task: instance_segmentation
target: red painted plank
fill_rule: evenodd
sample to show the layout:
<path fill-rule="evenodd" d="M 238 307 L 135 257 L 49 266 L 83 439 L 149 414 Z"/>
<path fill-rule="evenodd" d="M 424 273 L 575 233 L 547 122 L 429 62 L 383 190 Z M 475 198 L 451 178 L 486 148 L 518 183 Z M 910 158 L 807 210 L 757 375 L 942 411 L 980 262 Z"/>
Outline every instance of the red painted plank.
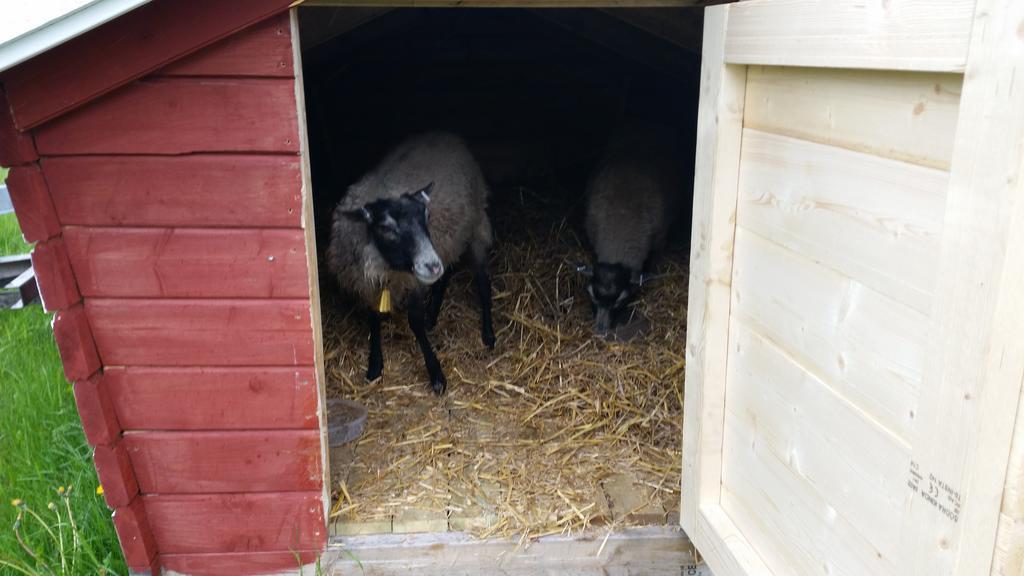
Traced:
<path fill-rule="evenodd" d="M 161 554 L 238 553 L 321 549 L 326 545 L 326 528 L 320 491 L 310 492 L 293 492 L 237 494 L 173 495 L 148 495 L 143 497 L 148 517 Z"/>
<path fill-rule="evenodd" d="M 269 229 L 87 228 L 67 227 L 63 234 L 80 290 L 87 297 L 184 297 L 297 298 L 309 296 L 304 234 L 302 230 Z"/>
<path fill-rule="evenodd" d="M 16 123 L 22 130 L 31 127 L 61 114 L 180 58 L 286 9 L 291 0 L 209 0 L 202 2 L 181 2 L 177 0 L 156 0 L 49 51 L 4 73 L 3 78 L 14 113 Z"/>
<path fill-rule="evenodd" d="M 37 151 L 43 155 L 92 154 L 176 154 L 200 152 L 299 152 L 299 145 L 294 80 L 286 79 L 158 78 L 136 82 L 38 128 L 35 133 Z"/>
<path fill-rule="evenodd" d="M 45 310 L 51 312 L 69 308 L 82 300 L 78 290 L 66 247 L 62 239 L 57 237 L 35 245 L 32 254 L 32 263 Z"/>
<path fill-rule="evenodd" d="M 287 13 L 266 20 L 219 42 L 197 53 L 184 58 L 156 71 L 153 75 L 227 76 L 294 77 L 294 71 L 289 17 Z"/>
<path fill-rule="evenodd" d="M 88 443 L 92 446 L 105 445 L 111 445 L 121 437 L 121 427 L 117 419 L 115 409 L 107 389 L 106 383 L 98 373 L 87 380 L 81 380 L 74 383 L 74 394 L 79 414 Z"/>
<path fill-rule="evenodd" d="M 108 226 L 277 227 L 301 228 L 301 165 L 298 157 L 279 155 L 198 155 L 178 157 L 141 156 L 137 157 L 103 156 L 55 158 L 43 159 L 42 166 L 56 211 L 64 225 Z"/>
<path fill-rule="evenodd" d="M 306 551 L 283 552 L 167 555 L 161 554 L 160 561 L 164 569 L 192 576 L 237 576 L 241 574 L 299 574 L 299 567 L 314 563 L 323 551 L 320 550 L 304 550 Z"/>
<path fill-rule="evenodd" d="M 109 367 L 103 371 L 103 385 L 110 398 L 121 425 L 126 429 L 151 430 L 292 429 L 318 429 L 318 394 L 313 367 L 283 368 L 266 367 L 240 368 L 137 368 Z"/>
<path fill-rule="evenodd" d="M 113 521 L 129 568 L 136 571 L 149 570 L 156 555 L 156 542 L 148 519 L 146 507 L 141 497 L 136 497 L 128 506 L 116 509 L 113 515 Z"/>
<path fill-rule="evenodd" d="M 58 312 L 54 318 L 53 327 L 55 339 L 61 357 L 66 379 L 70 381 L 86 380 L 102 367 L 83 305 L 77 305 L 69 309 Z"/>
<path fill-rule="evenodd" d="M 126 434 L 123 440 L 142 491 L 146 493 L 177 494 L 248 492 L 299 491 L 318 490 L 323 486 L 319 430 L 277 430 L 269 431 L 151 432 L 135 432 Z"/>
<path fill-rule="evenodd" d="M 104 497 L 109 507 L 114 509 L 126 506 L 132 501 L 139 492 L 139 485 L 133 470 L 132 463 L 126 450 L 126 445 L 123 440 L 108 446 L 97 446 L 93 454 L 95 465 L 100 483 L 103 488 Z"/>
<path fill-rule="evenodd" d="M 60 224 L 42 170 L 34 163 L 13 168 L 9 173 L 6 182 L 10 196 L 23 235 L 29 243 L 42 241 L 60 234 Z"/>
<path fill-rule="evenodd" d="M 106 299 L 90 298 L 85 301 L 89 320 L 100 356 L 106 365 L 139 366 L 303 366 L 313 364 L 313 346 L 309 299 L 271 300 L 186 300 Z"/>
<path fill-rule="evenodd" d="M 10 167 L 35 161 L 38 157 L 30 134 L 19 132 L 16 128 L 5 90 L 0 90 L 0 166 Z"/>

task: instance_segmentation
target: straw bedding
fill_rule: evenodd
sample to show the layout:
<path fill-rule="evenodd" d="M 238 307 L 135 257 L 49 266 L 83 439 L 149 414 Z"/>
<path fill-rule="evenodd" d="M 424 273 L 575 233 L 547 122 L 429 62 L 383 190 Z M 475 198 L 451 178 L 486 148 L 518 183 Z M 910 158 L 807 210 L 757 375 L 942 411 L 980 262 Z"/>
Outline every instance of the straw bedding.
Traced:
<path fill-rule="evenodd" d="M 429 390 L 421 356 L 402 314 L 388 320 L 383 331 L 384 376 L 373 383 L 364 382 L 368 333 L 364 311 L 336 294 L 325 277 L 322 309 L 328 395 L 348 398 L 366 405 L 369 415 L 364 435 L 353 443 L 355 457 L 349 462 L 334 462 L 332 520 L 364 522 L 411 514 L 450 520 L 448 526 L 482 536 L 514 536 L 526 539 L 550 534 L 575 533 L 598 524 L 629 525 L 618 509 L 612 518 L 602 484 L 616 474 L 629 474 L 643 499 L 672 511 L 678 509 L 681 453 L 686 291 L 686 251 L 669 250 L 654 263 L 658 278 L 646 286 L 637 307 L 651 320 L 650 330 L 628 343 L 610 343 L 592 334 L 585 281 L 569 263 L 589 260 L 582 240 L 564 218 L 552 218 L 551 214 L 565 214 L 569 207 L 521 188 L 502 197 L 491 210 L 497 239 L 490 266 L 494 288 L 494 322 L 499 344 L 492 352 L 482 346 L 479 335 L 479 310 L 469 271 L 460 269 L 453 275 L 439 323 L 430 337 L 448 377 L 448 393 L 439 399 Z"/>

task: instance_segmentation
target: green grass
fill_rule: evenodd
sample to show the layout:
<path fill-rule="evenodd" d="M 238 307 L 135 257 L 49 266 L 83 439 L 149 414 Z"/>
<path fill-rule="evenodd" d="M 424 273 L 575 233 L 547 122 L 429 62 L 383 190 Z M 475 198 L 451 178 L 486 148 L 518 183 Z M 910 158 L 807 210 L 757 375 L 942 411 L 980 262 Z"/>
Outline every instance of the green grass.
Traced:
<path fill-rule="evenodd" d="M 97 491 L 98 482 L 76 410 L 71 385 L 65 381 L 50 326 L 52 317 L 35 304 L 22 310 L 0 310 L 0 575 L 69 575 L 125 574 L 126 570 L 108 509 Z M 0 254 L 27 251 L 16 224 L 6 215 L 0 217 Z"/>
<path fill-rule="evenodd" d="M 31 251 L 31 246 L 24 242 L 14 213 L 7 214 L 0 214 L 0 256 L 27 253 Z M 9 169 L 0 167 L 0 184 L 4 183 Z"/>
<path fill-rule="evenodd" d="M 7 214 L 0 214 L 0 256 L 27 253 L 31 251 L 31 245 L 24 242 L 14 213 Z"/>

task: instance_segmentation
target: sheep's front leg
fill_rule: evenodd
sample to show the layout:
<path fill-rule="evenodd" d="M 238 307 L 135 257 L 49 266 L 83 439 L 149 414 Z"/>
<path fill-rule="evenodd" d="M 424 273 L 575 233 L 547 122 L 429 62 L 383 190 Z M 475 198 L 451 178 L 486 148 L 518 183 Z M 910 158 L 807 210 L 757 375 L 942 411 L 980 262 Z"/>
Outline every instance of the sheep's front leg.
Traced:
<path fill-rule="evenodd" d="M 381 376 L 383 369 L 383 359 L 381 347 L 381 325 L 382 321 L 381 314 L 375 311 L 370 311 L 370 345 L 368 367 L 366 375 L 367 380 L 372 381 Z"/>
<path fill-rule="evenodd" d="M 424 359 L 432 390 L 438 395 L 444 394 L 446 387 L 446 379 L 443 373 L 440 363 L 435 354 L 427 337 L 426 328 L 425 310 L 422 295 L 413 295 L 410 299 L 408 306 L 408 318 L 410 327 L 414 334 Z"/>
<path fill-rule="evenodd" d="M 450 277 L 450 272 L 446 271 L 442 277 L 430 287 L 430 305 L 427 311 L 426 324 L 427 331 L 432 331 L 435 327 L 437 323 L 446 290 Z"/>
<path fill-rule="evenodd" d="M 486 347 L 490 349 L 494 348 L 496 340 L 492 323 L 492 292 L 491 281 L 485 263 L 479 262 L 475 266 L 475 273 L 476 287 L 481 308 L 481 338 Z"/>

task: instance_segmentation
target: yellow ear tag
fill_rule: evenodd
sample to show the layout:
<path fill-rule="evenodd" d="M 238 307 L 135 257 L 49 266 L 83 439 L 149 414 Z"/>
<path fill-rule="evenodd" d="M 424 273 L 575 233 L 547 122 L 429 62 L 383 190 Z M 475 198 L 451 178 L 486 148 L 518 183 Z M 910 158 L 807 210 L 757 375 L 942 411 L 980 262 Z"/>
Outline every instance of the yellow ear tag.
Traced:
<path fill-rule="evenodd" d="M 389 289 L 383 288 L 381 292 L 378 308 L 378 313 L 390 313 L 392 310 L 391 299 L 391 295 Z"/>

